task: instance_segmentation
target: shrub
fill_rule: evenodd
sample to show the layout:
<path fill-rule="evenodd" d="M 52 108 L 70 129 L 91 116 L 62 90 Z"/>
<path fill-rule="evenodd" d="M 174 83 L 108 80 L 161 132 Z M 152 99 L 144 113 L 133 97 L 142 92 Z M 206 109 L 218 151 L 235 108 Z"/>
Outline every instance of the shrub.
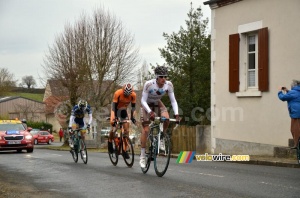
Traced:
<path fill-rule="evenodd" d="M 27 126 L 33 128 L 41 129 L 42 130 L 46 130 L 50 129 L 51 132 L 52 130 L 53 125 L 49 123 L 43 122 L 37 122 L 27 121 Z"/>

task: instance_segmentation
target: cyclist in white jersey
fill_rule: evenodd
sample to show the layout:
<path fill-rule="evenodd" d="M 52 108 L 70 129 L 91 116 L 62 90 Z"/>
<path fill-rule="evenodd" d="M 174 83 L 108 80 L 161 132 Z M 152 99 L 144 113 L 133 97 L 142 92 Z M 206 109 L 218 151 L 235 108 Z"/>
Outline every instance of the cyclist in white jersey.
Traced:
<path fill-rule="evenodd" d="M 179 122 L 178 107 L 177 102 L 175 98 L 173 84 L 169 81 L 166 80 L 168 73 L 167 68 L 163 66 L 156 66 L 155 71 L 156 79 L 148 80 L 144 85 L 141 102 L 142 107 L 141 108 L 141 120 L 143 128 L 140 140 L 141 140 L 141 145 L 140 166 L 145 169 L 145 150 L 147 137 L 149 129 L 150 120 L 154 120 L 156 115 L 165 117 L 169 119 L 169 115 L 165 106 L 160 99 L 166 94 L 168 94 L 177 122 Z M 170 121 L 165 121 L 163 127 L 164 133 L 167 129 Z"/>

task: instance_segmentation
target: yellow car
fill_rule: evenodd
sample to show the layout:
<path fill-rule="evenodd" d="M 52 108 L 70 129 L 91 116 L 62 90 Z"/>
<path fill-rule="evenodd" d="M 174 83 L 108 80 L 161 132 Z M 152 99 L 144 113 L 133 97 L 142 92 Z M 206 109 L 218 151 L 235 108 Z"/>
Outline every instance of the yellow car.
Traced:
<path fill-rule="evenodd" d="M 22 152 L 22 150 L 26 150 L 29 153 L 33 152 L 34 146 L 33 138 L 31 134 L 30 135 L 30 130 L 33 128 L 27 127 L 27 125 L 19 120 L 0 120 L 0 151 L 7 150 L 15 150 L 18 152 Z"/>

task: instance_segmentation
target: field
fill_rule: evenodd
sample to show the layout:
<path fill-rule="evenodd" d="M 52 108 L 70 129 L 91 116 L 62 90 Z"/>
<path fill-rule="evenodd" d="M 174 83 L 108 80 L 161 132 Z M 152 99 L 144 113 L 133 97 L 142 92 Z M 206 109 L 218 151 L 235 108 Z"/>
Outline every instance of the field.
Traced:
<path fill-rule="evenodd" d="M 7 95 L 10 96 L 19 96 L 27 98 L 41 102 L 43 102 L 43 100 L 44 94 L 32 93 L 15 92 L 14 92 L 11 92 Z"/>

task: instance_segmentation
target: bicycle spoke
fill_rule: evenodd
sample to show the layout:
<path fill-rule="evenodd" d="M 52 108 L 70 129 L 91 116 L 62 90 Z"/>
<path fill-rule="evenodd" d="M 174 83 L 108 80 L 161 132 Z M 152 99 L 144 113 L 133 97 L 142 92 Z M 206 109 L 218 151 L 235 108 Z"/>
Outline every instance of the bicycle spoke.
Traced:
<path fill-rule="evenodd" d="M 78 161 L 78 144 L 76 144 L 77 140 L 77 138 L 73 136 L 72 140 L 73 142 L 73 149 L 71 151 L 72 157 L 75 163 L 79 162 Z"/>
<path fill-rule="evenodd" d="M 132 143 L 129 137 L 125 136 L 127 137 L 123 137 L 123 144 L 122 151 L 123 157 L 125 162 L 128 167 L 132 167 L 134 162 L 134 151 Z"/>
<path fill-rule="evenodd" d="M 87 151 L 86 146 L 83 140 L 81 139 L 80 143 L 81 141 L 81 149 L 80 154 L 81 152 L 81 158 L 86 165 L 88 161 L 88 155 Z"/>
<path fill-rule="evenodd" d="M 147 173 L 148 169 L 149 170 L 152 159 L 153 161 L 152 145 L 151 140 L 150 142 L 149 138 L 146 144 L 146 160 L 145 158 L 146 162 L 146 166 L 145 168 L 141 168 L 141 169 L 144 174 Z"/>
<path fill-rule="evenodd" d="M 78 153 L 73 149 L 70 151 L 73 159 L 76 164 L 78 161 Z"/>
<path fill-rule="evenodd" d="M 108 152 L 110 160 L 114 166 L 116 166 L 118 162 L 118 146 L 117 148 L 114 138 L 112 141 L 113 149 L 113 153 L 110 153 Z"/>
<path fill-rule="evenodd" d="M 166 173 L 169 163 L 170 159 L 171 145 L 169 137 L 167 134 L 164 134 L 161 138 L 161 144 L 156 146 L 156 152 L 154 156 L 154 166 L 157 176 L 161 177 Z M 161 145 L 164 143 L 164 147 L 163 149 Z"/>

